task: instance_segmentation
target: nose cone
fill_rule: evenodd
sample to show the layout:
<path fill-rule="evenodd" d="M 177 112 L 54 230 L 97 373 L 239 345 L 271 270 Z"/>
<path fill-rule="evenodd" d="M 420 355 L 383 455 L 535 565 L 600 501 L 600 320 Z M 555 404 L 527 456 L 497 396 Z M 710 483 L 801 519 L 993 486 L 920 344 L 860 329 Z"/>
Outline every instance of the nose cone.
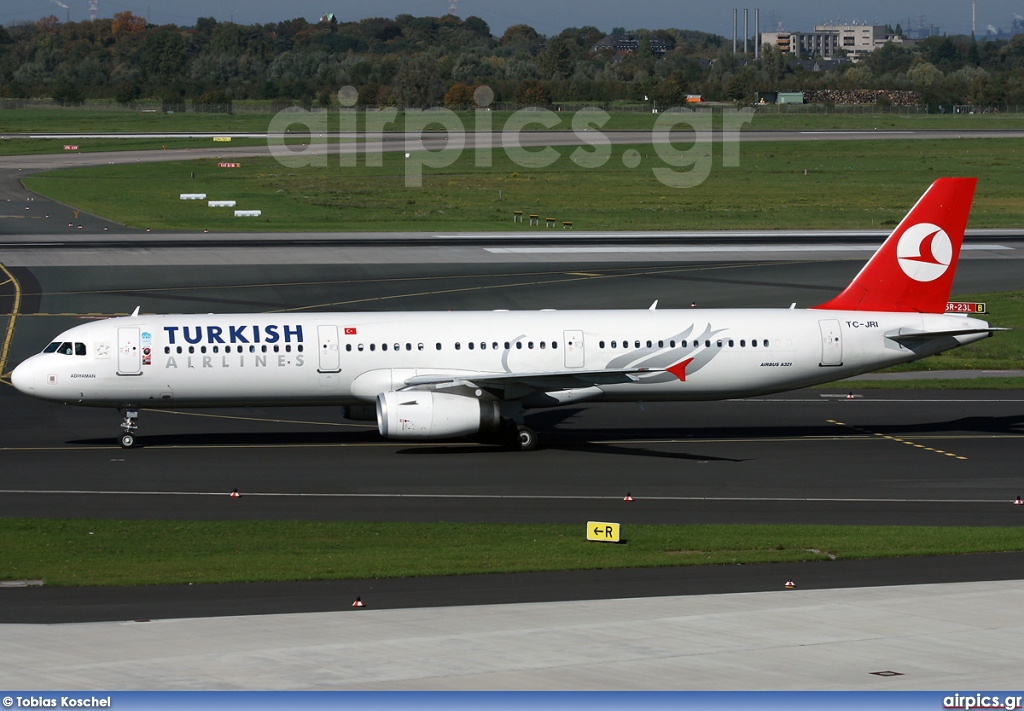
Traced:
<path fill-rule="evenodd" d="M 30 395 L 35 395 L 36 381 L 35 372 L 37 369 L 31 358 L 17 366 L 11 374 L 11 382 L 14 387 L 21 392 Z"/>

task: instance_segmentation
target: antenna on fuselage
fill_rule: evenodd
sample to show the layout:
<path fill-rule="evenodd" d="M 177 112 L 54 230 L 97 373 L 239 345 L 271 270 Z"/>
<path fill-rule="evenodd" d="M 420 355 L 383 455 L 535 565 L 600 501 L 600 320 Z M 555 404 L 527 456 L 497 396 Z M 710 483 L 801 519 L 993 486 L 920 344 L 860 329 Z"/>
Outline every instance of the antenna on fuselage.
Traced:
<path fill-rule="evenodd" d="M 141 306 L 137 306 L 133 312 L 132 311 L 131 317 L 138 317 L 140 313 Z"/>

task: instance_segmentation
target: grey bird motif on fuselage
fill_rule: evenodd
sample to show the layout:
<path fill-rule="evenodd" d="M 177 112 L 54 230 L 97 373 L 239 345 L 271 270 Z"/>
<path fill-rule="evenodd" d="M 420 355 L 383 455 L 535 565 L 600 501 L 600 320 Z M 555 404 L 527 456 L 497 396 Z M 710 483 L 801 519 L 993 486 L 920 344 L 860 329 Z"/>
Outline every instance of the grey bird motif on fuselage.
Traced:
<path fill-rule="evenodd" d="M 606 367 L 610 369 L 643 368 L 660 371 L 633 375 L 633 378 L 648 383 L 670 382 L 678 379 L 676 375 L 663 370 L 689 357 L 692 361 L 685 367 L 688 374 L 698 371 L 717 355 L 718 350 L 702 346 L 700 342 L 710 340 L 728 329 L 713 329 L 709 323 L 701 335 L 694 339 L 689 339 L 694 330 L 694 325 L 668 339 L 678 342 L 685 341 L 690 344 L 686 349 L 652 346 L 635 349 L 610 361 Z"/>

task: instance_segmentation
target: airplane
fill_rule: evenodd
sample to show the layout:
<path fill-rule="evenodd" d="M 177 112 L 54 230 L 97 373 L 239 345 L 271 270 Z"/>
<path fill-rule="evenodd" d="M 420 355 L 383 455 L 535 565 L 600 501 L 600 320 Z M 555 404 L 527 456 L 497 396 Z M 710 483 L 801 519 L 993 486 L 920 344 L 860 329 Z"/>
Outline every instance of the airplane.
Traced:
<path fill-rule="evenodd" d="M 696 401 L 751 397 L 816 385 L 915 360 L 987 338 L 1000 329 L 966 315 L 945 313 L 977 181 L 974 177 L 936 179 L 851 283 L 837 297 L 809 309 L 661 309 L 615 310 L 256 314 L 155 315 L 139 313 L 82 324 L 65 331 L 14 370 L 10 382 L 24 394 L 69 404 L 120 409 L 122 416 L 120 446 L 135 447 L 139 409 L 236 406 L 341 405 L 349 419 L 376 420 L 381 436 L 397 440 L 432 440 L 469 436 L 497 440 L 513 449 L 530 450 L 537 446 L 537 434 L 523 422 L 524 411 L 587 402 L 630 401 Z"/>

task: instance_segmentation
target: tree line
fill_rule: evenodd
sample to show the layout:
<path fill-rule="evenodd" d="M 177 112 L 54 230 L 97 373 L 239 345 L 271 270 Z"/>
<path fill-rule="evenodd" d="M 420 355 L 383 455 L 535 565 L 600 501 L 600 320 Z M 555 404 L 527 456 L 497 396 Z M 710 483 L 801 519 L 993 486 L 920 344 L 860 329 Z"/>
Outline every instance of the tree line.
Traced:
<path fill-rule="evenodd" d="M 165 106 L 230 107 L 232 101 L 254 99 L 323 106 L 336 102 L 339 87 L 356 86 L 361 106 L 470 107 L 475 86 L 489 85 L 497 103 L 527 105 L 579 102 L 605 105 L 623 101 L 653 100 L 663 107 L 683 104 L 687 94 L 700 94 L 707 100 L 752 103 L 758 91 L 914 90 L 927 105 L 969 104 L 992 106 L 1024 104 L 1024 34 L 1005 40 L 978 42 L 966 36 L 930 37 L 911 47 L 889 43 L 857 64 L 845 63 L 828 72 L 810 72 L 792 61 L 796 58 L 765 45 L 761 61 L 731 51 L 731 41 L 719 35 L 681 29 L 633 30 L 642 39 L 636 52 L 594 48 L 608 34 L 592 26 L 566 29 L 550 38 L 523 24 L 511 26 L 498 38 L 481 18 L 399 16 L 340 23 L 332 18 L 313 23 L 301 18 L 261 25 L 243 25 L 200 17 L 193 26 L 154 25 L 127 11 L 110 18 L 66 23 L 53 16 L 0 28 L 0 96 L 11 98 L 50 98 L 68 105 L 91 99 L 112 99 L 125 104 L 144 99 L 159 99 Z M 652 52 L 652 38 L 667 52 Z M 613 28 L 611 35 L 624 34 L 624 28 Z"/>

